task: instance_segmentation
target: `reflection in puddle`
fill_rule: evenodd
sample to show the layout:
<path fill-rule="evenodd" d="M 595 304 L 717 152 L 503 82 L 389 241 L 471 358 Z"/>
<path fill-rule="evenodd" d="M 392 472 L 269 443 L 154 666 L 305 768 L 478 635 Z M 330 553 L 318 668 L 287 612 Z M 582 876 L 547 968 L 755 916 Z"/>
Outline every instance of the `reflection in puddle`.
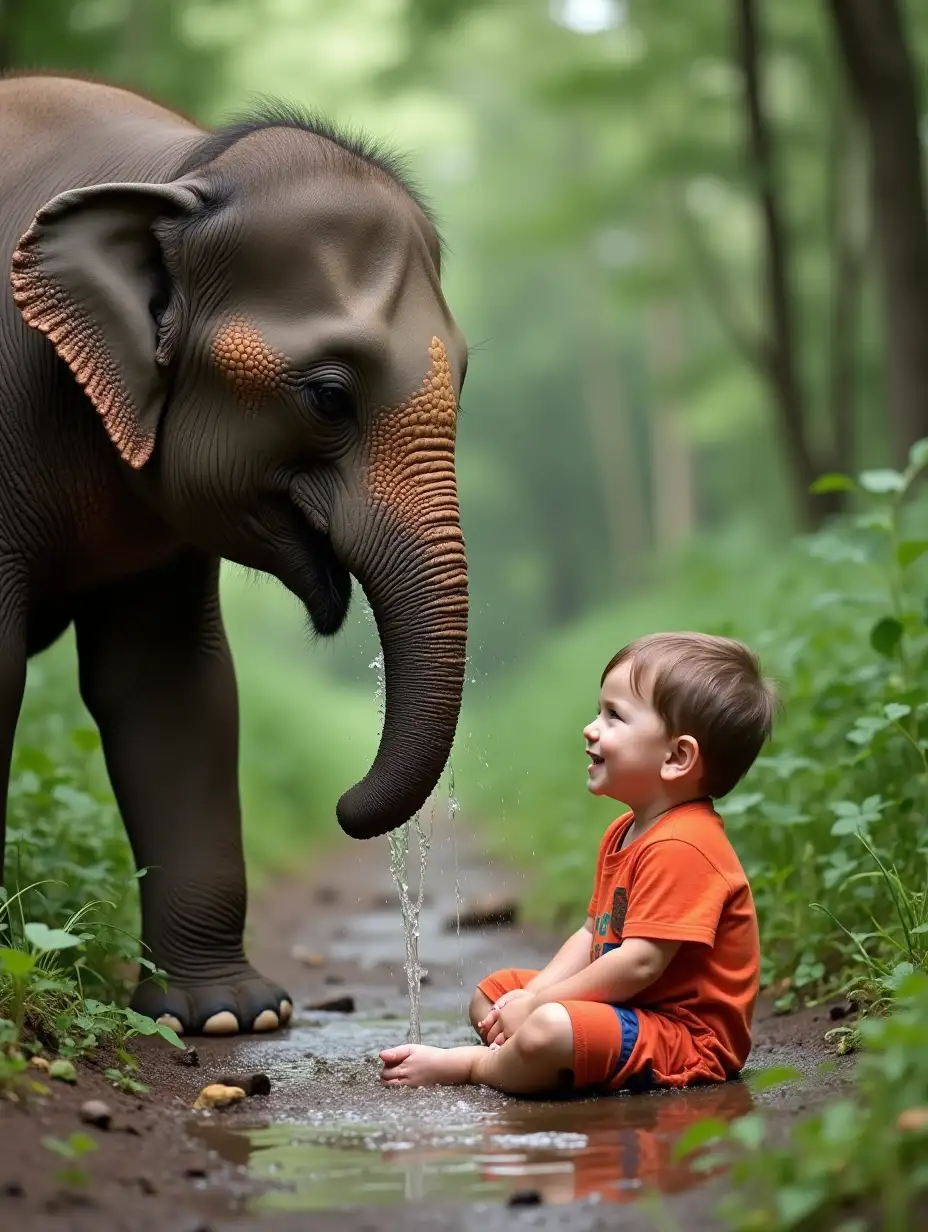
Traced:
<path fill-rule="evenodd" d="M 546 1203 L 566 1203 L 597 1195 L 603 1202 L 632 1202 L 646 1185 L 671 1194 L 703 1182 L 707 1173 L 691 1173 L 686 1163 L 673 1161 L 673 1141 L 694 1121 L 710 1116 L 729 1121 L 750 1111 L 752 1100 L 748 1087 L 742 1081 L 688 1092 L 540 1103 L 509 1103 L 489 1121 L 435 1128 L 415 1122 L 385 1125 L 338 1121 L 323 1125 L 273 1125 L 238 1129 L 198 1120 L 189 1131 L 230 1162 L 246 1166 L 251 1178 L 279 1185 L 255 1199 L 254 1206 L 264 1210 L 303 1210 L 425 1201 L 504 1201 L 515 1192 L 536 1191 Z"/>

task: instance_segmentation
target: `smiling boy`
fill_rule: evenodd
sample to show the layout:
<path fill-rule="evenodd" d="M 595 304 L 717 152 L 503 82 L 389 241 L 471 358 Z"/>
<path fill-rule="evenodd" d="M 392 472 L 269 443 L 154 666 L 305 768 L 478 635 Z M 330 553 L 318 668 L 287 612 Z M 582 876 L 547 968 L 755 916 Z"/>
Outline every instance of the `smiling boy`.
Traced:
<path fill-rule="evenodd" d="M 624 802 L 629 810 L 610 825 L 602 841 L 587 919 L 541 972 L 503 968 L 482 981 L 472 999 L 469 1015 L 485 1044 L 448 1049 L 409 1044 L 382 1051 L 385 1085 L 486 1084 L 512 1095 L 686 1085 L 730 1079 L 743 1067 L 751 1048 L 751 1024 L 759 983 L 759 944 L 755 907 L 748 882 L 712 802 L 732 790 L 750 768 L 770 734 L 776 706 L 774 691 L 749 648 L 734 640 L 698 633 L 671 633 L 646 636 L 621 649 L 603 671 L 597 716 L 584 730 L 589 792 Z"/>

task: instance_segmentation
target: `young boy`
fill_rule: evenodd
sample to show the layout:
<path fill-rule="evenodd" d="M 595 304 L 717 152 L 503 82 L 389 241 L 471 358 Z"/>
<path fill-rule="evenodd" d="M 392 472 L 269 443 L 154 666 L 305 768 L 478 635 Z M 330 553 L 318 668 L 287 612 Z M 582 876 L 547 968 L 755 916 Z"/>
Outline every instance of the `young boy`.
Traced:
<path fill-rule="evenodd" d="M 585 729 L 588 791 L 624 802 L 630 810 L 611 824 L 602 841 L 588 919 L 541 972 L 503 969 L 482 980 L 471 1002 L 470 1018 L 485 1044 L 447 1049 L 409 1044 L 382 1051 L 385 1085 L 484 1084 L 515 1095 L 660 1086 L 679 1087 L 731 1078 L 743 1067 L 751 1046 L 751 1022 L 759 984 L 759 943 L 755 910 L 749 884 L 712 803 L 739 783 L 769 737 L 776 706 L 774 692 L 749 649 L 735 640 L 696 633 L 669 633 L 642 637 L 619 651 L 603 671 L 598 714 Z"/>

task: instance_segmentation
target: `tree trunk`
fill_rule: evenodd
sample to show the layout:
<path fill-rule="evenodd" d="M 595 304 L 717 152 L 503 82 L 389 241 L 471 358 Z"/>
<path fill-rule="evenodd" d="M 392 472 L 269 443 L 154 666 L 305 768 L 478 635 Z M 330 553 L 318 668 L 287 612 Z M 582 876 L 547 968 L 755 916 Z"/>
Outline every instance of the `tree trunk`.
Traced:
<path fill-rule="evenodd" d="M 651 402 L 650 418 L 653 486 L 653 521 L 655 546 L 659 549 L 671 548 L 691 537 L 696 521 L 692 451 L 671 399 L 666 392 L 658 390 Z M 666 301 L 655 309 L 650 323 L 652 369 L 658 381 L 678 371 L 683 360 L 683 334 L 679 301 Z"/>
<path fill-rule="evenodd" d="M 830 326 L 827 383 L 833 469 L 845 474 L 853 472 L 857 465 L 855 404 L 861 299 L 866 261 L 869 224 L 862 164 L 862 150 L 855 117 L 851 113 L 843 89 L 839 91 L 834 103 L 827 214 L 831 255 Z"/>
<path fill-rule="evenodd" d="M 0 75 L 18 67 L 17 40 L 17 27 L 28 0 L 0 0 Z"/>
<path fill-rule="evenodd" d="M 583 397 L 593 449 L 593 469 L 598 478 L 605 515 L 611 573 L 616 586 L 627 588 L 641 581 L 643 560 L 648 544 L 646 488 L 637 457 L 635 436 L 620 355 L 621 339 L 599 270 L 594 267 L 588 269 L 581 296 L 585 319 L 579 333 L 582 349 Z"/>
<path fill-rule="evenodd" d="M 776 165 L 773 136 L 763 101 L 759 31 L 756 0 L 735 0 L 737 61 L 743 77 L 745 106 L 747 114 L 749 158 L 758 188 L 759 204 L 763 221 L 765 285 L 770 330 L 763 354 L 763 365 L 776 407 L 779 433 L 792 476 L 799 519 L 805 529 L 815 528 L 830 511 L 809 489 L 819 472 L 810 447 L 806 398 L 799 369 L 794 308 L 789 280 L 790 270 L 789 238 L 777 192 Z"/>
<path fill-rule="evenodd" d="M 893 453 L 897 464 L 901 464 L 912 441 L 928 436 L 928 217 L 919 130 L 919 107 L 915 75 L 898 0 L 828 0 L 832 20 L 851 87 L 869 130 L 872 207 L 884 302 Z"/>

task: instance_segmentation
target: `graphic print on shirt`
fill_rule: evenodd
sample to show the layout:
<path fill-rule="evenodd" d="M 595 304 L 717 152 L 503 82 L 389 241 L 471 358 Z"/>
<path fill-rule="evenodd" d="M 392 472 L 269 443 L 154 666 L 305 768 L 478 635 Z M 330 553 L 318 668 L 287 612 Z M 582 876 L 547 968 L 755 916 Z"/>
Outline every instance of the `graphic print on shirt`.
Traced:
<path fill-rule="evenodd" d="M 611 912 L 603 912 L 595 917 L 593 933 L 592 960 L 621 946 L 621 937 L 628 906 L 628 896 L 625 887 L 619 887 L 614 890 Z M 611 930 L 620 940 L 608 942 L 601 940 L 609 935 Z"/>

